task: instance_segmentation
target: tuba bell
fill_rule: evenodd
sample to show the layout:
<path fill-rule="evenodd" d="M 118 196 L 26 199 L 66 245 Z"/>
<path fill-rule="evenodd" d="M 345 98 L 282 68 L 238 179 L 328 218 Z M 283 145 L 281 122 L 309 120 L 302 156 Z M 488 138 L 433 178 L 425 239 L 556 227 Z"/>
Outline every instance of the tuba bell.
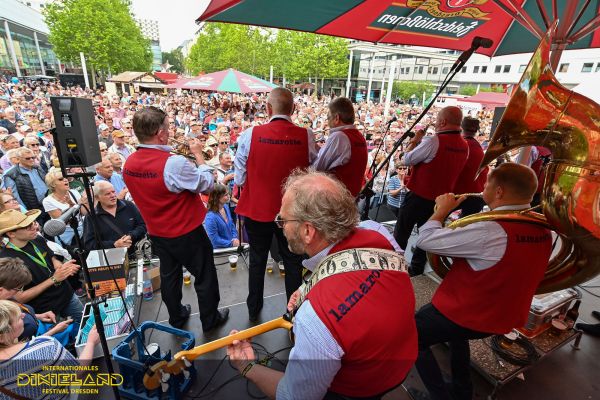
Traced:
<path fill-rule="evenodd" d="M 589 99 L 562 86 L 555 77 L 550 64 L 551 28 L 541 42 L 534 54 L 518 85 L 514 89 L 510 101 L 492 138 L 481 165 L 485 166 L 506 152 L 519 147 L 536 145 L 548 148 L 552 154 L 552 160 L 548 163 L 541 198 L 543 215 L 535 212 L 491 212 L 474 215 L 456 221 L 448 226 L 454 228 L 474 222 L 488 220 L 510 220 L 539 224 L 549 228 L 557 234 L 560 247 L 552 256 L 544 277 L 537 290 L 538 294 L 564 289 L 587 281 L 600 273 L 600 105 Z M 441 256 L 429 254 L 429 260 L 435 272 L 443 278 L 450 266 L 449 260 Z"/>

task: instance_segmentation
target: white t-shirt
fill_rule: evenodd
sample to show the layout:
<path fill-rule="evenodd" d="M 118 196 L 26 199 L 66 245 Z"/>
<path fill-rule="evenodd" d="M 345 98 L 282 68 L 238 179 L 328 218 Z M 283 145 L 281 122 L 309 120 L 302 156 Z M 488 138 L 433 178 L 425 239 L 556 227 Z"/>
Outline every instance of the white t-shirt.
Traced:
<path fill-rule="evenodd" d="M 59 209 L 61 213 L 65 211 L 70 207 L 69 204 L 61 202 L 51 195 L 49 195 L 43 199 L 42 203 L 45 211 L 47 212 Z M 75 204 L 80 200 L 81 196 L 78 191 L 75 190 L 70 188 L 71 198 Z"/>

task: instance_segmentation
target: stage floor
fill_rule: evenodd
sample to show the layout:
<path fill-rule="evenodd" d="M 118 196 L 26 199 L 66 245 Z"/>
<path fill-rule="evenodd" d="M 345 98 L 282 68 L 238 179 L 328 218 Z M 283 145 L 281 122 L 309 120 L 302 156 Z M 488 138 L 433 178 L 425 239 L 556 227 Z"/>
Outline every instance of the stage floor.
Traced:
<path fill-rule="evenodd" d="M 600 399 L 600 388 L 598 382 L 598 374 L 600 370 L 600 339 L 583 334 L 579 350 L 574 350 L 569 344 L 545 358 L 524 374 L 525 380 L 515 379 L 499 390 L 497 399 L 521 400 L 536 398 L 547 400 L 580 399 Z M 185 328 L 196 335 L 196 346 L 227 335 L 232 329 L 244 329 L 252 325 L 248 320 L 246 303 L 248 269 L 241 257 L 236 271 L 231 271 L 224 257 L 215 259 L 217 266 L 221 298 L 220 306 L 230 308 L 229 322 L 208 336 L 203 334 L 198 316 L 198 305 L 192 284 L 183 287 L 183 302 L 192 304 L 192 315 Z M 247 385 L 244 379 L 235 379 L 214 393 L 210 393 L 230 379 L 239 376 L 225 360 L 208 386 L 201 391 L 225 354 L 224 349 L 197 360 L 195 364 L 198 371 L 198 377 L 185 398 L 222 399 L 254 399 L 263 395 L 254 385 Z M 284 313 L 286 303 L 283 278 L 275 271 L 265 276 L 265 295 L 264 306 L 258 324 L 279 317 Z M 600 310 L 600 277 L 584 285 L 591 293 L 584 291 L 580 312 L 580 322 L 598 323 L 591 315 L 591 310 Z M 153 301 L 142 301 L 140 321 L 150 320 L 165 323 L 168 317 L 159 292 L 155 292 Z M 270 353 L 290 346 L 287 330 L 276 330 L 256 338 Z M 476 372 L 472 370 L 475 393 L 474 399 L 486 399 L 494 388 Z M 179 349 L 178 342 L 157 331 L 149 336 L 148 343 L 158 343 L 163 351 L 170 348 L 176 353 Z M 405 381 L 404 386 L 424 390 L 414 367 Z M 385 400 L 407 400 L 411 397 L 400 387 L 384 396 Z M 434 350 L 442 366 L 449 366 L 447 347 L 439 346 Z M 106 387 L 101 390 L 100 396 L 79 396 L 83 399 L 113 399 L 112 392 Z M 289 350 L 284 350 L 276 356 L 285 363 Z M 105 370 L 104 361 L 100 359 L 94 362 L 101 370 Z M 284 368 L 281 362 L 274 360 L 273 367 Z M 415 240 L 413 235 L 408 247 Z M 448 373 L 449 367 L 443 372 Z"/>

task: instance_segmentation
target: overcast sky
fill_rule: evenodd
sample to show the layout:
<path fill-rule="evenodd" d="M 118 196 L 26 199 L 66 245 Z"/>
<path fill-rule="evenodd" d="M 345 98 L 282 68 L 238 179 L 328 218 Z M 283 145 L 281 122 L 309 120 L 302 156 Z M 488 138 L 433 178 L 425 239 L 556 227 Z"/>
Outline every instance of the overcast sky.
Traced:
<path fill-rule="evenodd" d="M 199 17 L 208 5 L 210 0 L 134 0 L 132 2 L 134 14 L 138 18 L 157 20 L 159 24 L 160 36 L 160 42 L 162 51 L 169 51 L 179 46 L 184 40 L 192 38 L 194 33 L 199 27 L 195 24 L 195 19 Z"/>

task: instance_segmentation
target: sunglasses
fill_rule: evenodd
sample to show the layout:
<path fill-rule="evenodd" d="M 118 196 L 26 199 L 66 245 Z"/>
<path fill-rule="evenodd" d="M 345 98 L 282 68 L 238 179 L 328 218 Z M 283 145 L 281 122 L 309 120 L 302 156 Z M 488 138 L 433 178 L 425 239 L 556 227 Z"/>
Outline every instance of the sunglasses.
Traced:
<path fill-rule="evenodd" d="M 274 221 L 279 228 L 283 229 L 286 223 L 291 222 L 299 222 L 302 220 L 292 219 L 294 220 L 290 219 L 286 220 L 282 218 L 280 214 L 277 214 L 275 219 Z"/>
<path fill-rule="evenodd" d="M 39 143 L 30 143 L 32 144 L 28 144 L 28 146 L 33 147 L 40 147 Z"/>
<path fill-rule="evenodd" d="M 229 144 L 229 142 L 219 142 L 219 144 Z"/>
<path fill-rule="evenodd" d="M 33 160 L 36 158 L 34 157 L 24 157 L 21 159 L 26 160 Z"/>
<path fill-rule="evenodd" d="M 214 145 L 210 145 L 209 147 L 215 147 L 219 146 L 216 144 L 212 144 Z"/>

